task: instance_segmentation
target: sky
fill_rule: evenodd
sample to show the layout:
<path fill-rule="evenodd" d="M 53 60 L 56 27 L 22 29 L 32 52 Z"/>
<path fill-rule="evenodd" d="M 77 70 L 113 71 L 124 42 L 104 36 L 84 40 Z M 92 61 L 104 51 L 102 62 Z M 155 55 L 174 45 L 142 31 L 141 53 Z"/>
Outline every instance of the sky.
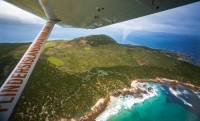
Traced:
<path fill-rule="evenodd" d="M 107 26 L 92 30 L 73 28 L 65 28 L 58 26 L 55 27 L 49 39 L 58 39 L 56 38 L 70 39 L 82 36 L 93 34 L 106 34 L 116 39 L 120 39 L 122 41 L 126 41 L 127 36 L 135 32 L 148 32 L 174 34 L 178 34 L 196 36 L 200 36 L 200 12 L 199 14 L 200 6 L 200 2 L 195 3 L 162 12 L 142 17 L 123 22 Z M 15 6 L 5 2 L 5 1 L 0 0 L 0 40 L 4 40 L 9 39 L 7 33 L 8 29 L 12 36 L 23 36 L 23 31 L 29 31 L 29 36 L 23 38 L 28 40 L 26 41 L 30 41 L 35 37 L 42 26 L 46 21 L 30 13 L 20 9 Z M 19 31 L 12 31 L 9 29 L 13 29 L 13 27 L 17 27 Z M 11 38 L 14 39 L 16 38 Z"/>

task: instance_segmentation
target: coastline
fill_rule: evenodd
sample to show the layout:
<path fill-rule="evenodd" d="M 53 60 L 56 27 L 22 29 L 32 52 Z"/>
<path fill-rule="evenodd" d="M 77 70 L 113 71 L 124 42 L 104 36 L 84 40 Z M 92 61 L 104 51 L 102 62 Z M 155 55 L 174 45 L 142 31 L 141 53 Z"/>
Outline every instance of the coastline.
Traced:
<path fill-rule="evenodd" d="M 111 101 L 120 96 L 123 96 L 128 95 L 132 96 L 136 99 L 140 99 L 139 100 L 135 102 L 136 103 L 143 101 L 142 102 L 146 99 L 155 95 L 156 95 L 154 89 L 150 87 L 146 89 L 143 88 L 146 87 L 146 84 L 142 82 L 134 81 L 133 81 L 130 88 L 119 89 L 113 92 L 108 94 L 105 98 L 100 98 L 93 107 L 92 107 L 90 112 L 86 113 L 86 115 L 80 118 L 79 121 L 94 121 L 107 107 Z M 144 96 L 148 94 L 149 96 L 146 97 Z M 134 103 L 134 101 L 133 100 L 133 105 Z M 153 93 L 155 94 L 150 94 Z"/>
<path fill-rule="evenodd" d="M 111 101 L 111 100 L 113 97 L 117 97 L 121 95 L 123 96 L 127 95 L 131 95 L 137 98 L 144 98 L 140 95 L 142 94 L 146 94 L 149 92 L 142 90 L 143 89 L 136 87 L 139 85 L 136 83 L 154 83 L 165 84 L 169 84 L 172 88 L 176 90 L 176 85 L 179 84 L 183 85 L 184 86 L 192 89 L 196 91 L 199 90 L 200 90 L 200 87 L 197 86 L 190 83 L 185 83 L 177 80 L 173 80 L 165 78 L 158 78 L 160 77 L 153 79 L 140 79 L 132 80 L 130 88 L 119 89 L 111 93 L 109 93 L 106 97 L 102 98 L 99 99 L 96 104 L 92 107 L 90 112 L 88 112 L 83 116 L 78 119 L 78 121 L 94 121 L 101 113 L 105 111 L 106 108 Z M 152 91 L 152 88 L 147 89 L 150 91 Z"/>

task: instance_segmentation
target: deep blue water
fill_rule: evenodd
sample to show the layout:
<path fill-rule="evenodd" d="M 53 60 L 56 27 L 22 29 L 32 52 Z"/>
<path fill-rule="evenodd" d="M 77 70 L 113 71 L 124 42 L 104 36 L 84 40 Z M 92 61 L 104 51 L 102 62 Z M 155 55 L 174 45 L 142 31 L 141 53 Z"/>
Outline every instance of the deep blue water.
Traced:
<path fill-rule="evenodd" d="M 128 109 L 123 109 L 117 114 L 109 118 L 108 121 L 200 121 L 200 99 L 197 94 L 196 94 L 191 90 L 187 88 L 183 87 L 179 85 L 176 91 L 169 87 L 170 86 L 163 85 L 159 85 L 157 86 L 158 90 L 158 95 L 149 99 L 146 100 L 142 103 L 135 104 L 132 108 Z M 189 104 L 184 104 L 183 100 L 187 102 Z M 177 95 L 179 96 L 177 98 L 176 94 Z"/>
<path fill-rule="evenodd" d="M 184 35 L 168 33 L 154 32 L 137 31 L 133 31 L 129 33 L 125 38 L 123 34 L 124 33 L 119 30 L 101 29 L 92 30 L 78 29 L 67 28 L 55 27 L 52 33 L 51 34 L 50 39 L 64 39 L 68 40 L 79 37 L 84 36 L 95 34 L 106 34 L 110 36 L 115 39 L 118 43 L 138 45 L 145 46 L 156 49 L 162 49 L 167 51 L 174 52 L 187 56 L 194 64 L 196 64 L 200 65 L 200 33 L 195 35 Z M 31 42 L 35 37 L 42 27 L 42 25 L 23 25 L 25 24 L 20 25 L 0 24 L 0 43 L 15 42 L 19 43 L 22 42 Z"/>
<path fill-rule="evenodd" d="M 188 35 L 182 35 L 165 33 L 161 33 L 143 32 L 135 32 L 137 33 L 132 33 L 128 35 L 124 41 L 122 43 L 138 45 L 145 46 L 156 49 L 160 49 L 168 51 L 177 53 L 185 56 L 190 59 L 193 63 L 200 65 L 200 36 Z"/>

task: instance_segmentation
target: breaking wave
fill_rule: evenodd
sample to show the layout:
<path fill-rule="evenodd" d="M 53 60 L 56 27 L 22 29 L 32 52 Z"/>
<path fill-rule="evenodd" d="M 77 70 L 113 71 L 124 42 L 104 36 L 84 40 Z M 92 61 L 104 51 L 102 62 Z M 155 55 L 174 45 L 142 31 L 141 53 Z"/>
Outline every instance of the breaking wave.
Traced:
<path fill-rule="evenodd" d="M 170 93 L 171 93 L 179 99 L 186 105 L 187 105 L 191 107 L 193 107 L 192 104 L 187 101 L 181 96 L 186 95 L 189 93 L 187 90 L 183 90 L 182 92 L 178 90 L 175 90 L 170 87 L 169 89 Z"/>
<path fill-rule="evenodd" d="M 119 113 L 120 113 L 121 110 L 126 109 L 131 109 L 134 105 L 135 104 L 141 103 L 148 99 L 157 95 L 158 95 L 158 89 L 157 91 L 156 86 L 151 86 L 144 83 L 138 83 L 136 84 L 131 84 L 132 87 L 137 86 L 137 88 L 139 88 L 146 91 L 147 92 L 146 94 L 144 93 L 140 94 L 143 96 L 137 97 L 137 98 L 131 95 L 121 96 L 123 95 L 121 95 L 117 97 L 111 96 L 110 101 L 110 102 L 104 112 L 99 115 L 96 119 L 96 121 L 105 121 L 109 119 L 111 117 Z M 152 89 L 151 91 L 147 88 L 151 87 Z"/>

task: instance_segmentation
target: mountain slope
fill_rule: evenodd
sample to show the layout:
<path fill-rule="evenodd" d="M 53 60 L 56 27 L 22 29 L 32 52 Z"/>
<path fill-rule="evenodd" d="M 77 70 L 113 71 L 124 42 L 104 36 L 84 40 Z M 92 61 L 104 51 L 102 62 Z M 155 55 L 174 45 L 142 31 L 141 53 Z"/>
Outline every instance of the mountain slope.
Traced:
<path fill-rule="evenodd" d="M 122 45 L 117 43 L 111 38 L 104 35 L 94 35 L 75 39 L 71 41 L 51 41 L 45 44 L 44 51 L 37 64 L 35 69 L 32 74 L 21 98 L 10 120 L 12 121 L 41 120 L 59 120 L 62 118 L 69 118 L 73 117 L 77 118 L 85 114 L 96 102 L 100 98 L 107 95 L 110 92 L 116 89 L 127 87 L 130 85 L 131 80 L 139 78 L 150 78 L 163 77 L 173 79 L 175 79 L 200 85 L 200 67 L 188 63 L 180 60 L 180 57 L 175 54 L 162 52 L 158 50 L 155 50 L 143 47 L 127 45 Z M 0 52 L 0 64 L 1 79 L 5 78 L 9 73 L 13 67 L 14 64 L 27 47 L 27 44 L 11 44 L 13 45 L 5 44 L 0 44 L 1 50 L 5 50 Z M 12 65 L 9 60 L 12 59 Z M 8 55 L 4 52 L 10 53 Z"/>

